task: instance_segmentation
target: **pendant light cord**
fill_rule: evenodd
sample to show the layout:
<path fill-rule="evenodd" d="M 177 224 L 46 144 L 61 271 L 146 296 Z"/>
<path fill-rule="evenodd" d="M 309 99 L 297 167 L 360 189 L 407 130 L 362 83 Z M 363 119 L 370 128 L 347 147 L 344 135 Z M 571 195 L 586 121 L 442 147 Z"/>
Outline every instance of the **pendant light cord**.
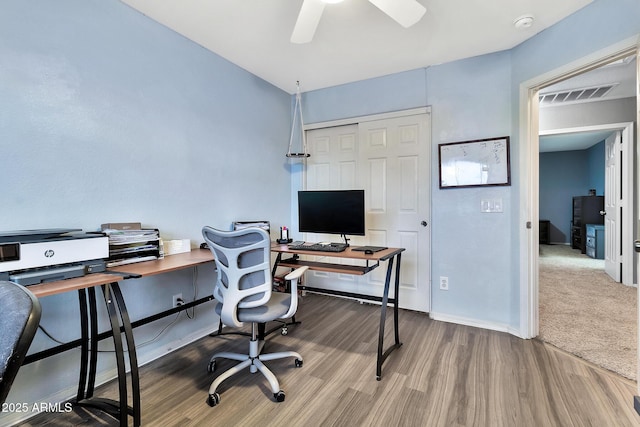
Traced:
<path fill-rule="evenodd" d="M 307 153 L 306 136 L 303 129 L 304 123 L 302 115 L 301 99 L 301 95 L 299 81 L 297 81 L 296 99 L 295 104 L 289 144 L 288 150 L 287 157 L 307 157 L 311 156 Z M 299 153 L 292 153 L 293 140 L 294 138 L 296 121 L 299 116 L 301 139 L 302 137 L 302 146 L 303 152 Z"/>

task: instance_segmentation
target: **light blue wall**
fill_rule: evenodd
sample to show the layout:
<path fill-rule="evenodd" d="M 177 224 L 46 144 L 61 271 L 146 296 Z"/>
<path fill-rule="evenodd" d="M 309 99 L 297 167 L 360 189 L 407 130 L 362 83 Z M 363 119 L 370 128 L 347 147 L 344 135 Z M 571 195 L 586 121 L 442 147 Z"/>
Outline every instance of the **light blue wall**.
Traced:
<path fill-rule="evenodd" d="M 594 2 L 511 50 L 512 54 L 511 91 L 512 101 L 511 105 L 515 144 L 513 144 L 512 159 L 520 158 L 520 147 L 518 143 L 520 112 L 519 85 L 533 78 L 550 72 L 620 42 L 632 37 L 636 38 L 640 33 L 640 2 L 636 0 L 594 0 Z M 520 252 L 514 249 L 512 257 L 515 273 L 512 280 L 514 290 L 511 310 L 512 326 L 520 330 L 520 311 L 521 297 L 518 286 L 521 279 L 518 273 L 520 269 Z M 513 222 L 512 237 L 513 247 L 517 249 L 520 244 L 520 233 L 525 225 L 515 216 Z M 512 195 L 523 207 L 527 202 L 521 199 L 519 187 L 515 186 Z M 515 169 L 515 184 L 520 182 L 519 170 Z"/>
<path fill-rule="evenodd" d="M 640 3 L 636 0 L 594 0 L 592 3 L 561 21 L 557 24 L 544 30 L 535 36 L 513 49 L 513 59 L 512 82 L 515 89 L 523 82 L 579 59 L 633 36 L 637 36 L 640 29 Z M 514 96 L 518 96 L 517 91 Z"/>
<path fill-rule="evenodd" d="M 449 291 L 441 291 L 435 285 L 432 289 L 432 312 L 434 316 L 473 323 L 491 324 L 498 328 L 509 327 L 509 311 L 504 309 L 509 306 L 511 266 L 509 260 L 511 250 L 511 187 L 483 187 L 468 189 L 450 189 L 442 190 L 438 188 L 437 144 L 512 135 L 510 116 L 510 52 L 501 52 L 432 67 L 427 70 L 428 101 L 432 108 L 432 216 L 432 283 L 438 283 L 439 276 L 449 276 Z M 502 199 L 504 213 L 480 213 L 481 199 Z"/>
<path fill-rule="evenodd" d="M 403 110 L 427 105 L 425 69 L 417 69 L 410 71 L 386 76 L 304 93 L 302 96 L 303 116 L 307 124 L 362 116 L 384 112 Z"/>
<path fill-rule="evenodd" d="M 275 228 L 291 219 L 291 168 L 282 155 L 288 140 L 291 100 L 290 96 L 113 0 L 4 0 L 0 17 L 0 142 L 5 181 L 2 192 L 7 208 L 1 217 L 2 230 L 70 226 L 94 230 L 103 221 L 141 221 L 171 236 L 199 240 L 203 223 L 226 228 L 234 218 L 271 219 Z M 440 275 L 450 275 L 451 291 L 433 293 L 433 311 L 443 317 L 517 331 L 520 327 L 520 224 L 519 117 L 519 85 L 525 81 L 640 33 L 640 3 L 636 0 L 596 0 L 592 4 L 512 50 L 303 94 L 306 123 L 311 123 L 430 105 L 432 109 L 432 177 L 437 177 L 437 143 L 506 135 L 511 135 L 512 187 L 446 190 L 437 189 L 437 179 L 432 179 L 432 281 Z M 12 401 L 52 401 L 49 397 L 73 386 L 78 354 L 71 354 L 26 367 L 19 375 Z M 123 287 L 134 318 L 144 312 L 168 307 L 173 292 L 191 293 L 191 274 L 180 273 Z M 44 324 L 64 340 L 77 337 L 74 295 L 45 298 Z M 140 350 L 143 359 L 158 354 L 192 330 L 203 330 L 212 323 L 203 310 L 195 322 L 183 321 Z M 480 214 L 480 198 L 503 198 L 504 214 Z M 161 326 L 154 324 L 136 333 L 137 342 L 151 341 Z M 200 273 L 201 296 L 214 275 L 211 270 Z M 293 167 L 293 181 L 299 180 L 300 168 Z M 34 346 L 49 344 L 40 336 Z M 230 180 L 234 185 L 228 189 L 219 187 Z"/>
<path fill-rule="evenodd" d="M 3 0 L 0 15 L 0 165 L 3 177 L 0 231 L 68 226 L 96 231 L 103 222 L 141 221 L 145 226 L 159 228 L 164 238 L 189 238 L 195 246 L 202 241 L 200 231 L 204 224 L 228 229 L 234 219 L 269 219 L 275 227 L 288 223 L 290 212 L 290 172 L 285 157 L 291 113 L 291 96 L 115 0 Z M 79 363 L 77 350 L 23 367 L 8 398 L 14 402 L 53 402 L 73 396 Z M 194 321 L 182 314 L 173 326 L 159 334 L 174 318 L 165 319 L 135 330 L 140 361 L 144 362 L 182 344 L 185 339 L 218 328 L 210 306 L 198 308 Z M 195 293 L 190 270 L 122 284 L 132 320 L 170 308 L 172 295 L 180 291 L 187 300 Z M 79 338 L 77 295 L 69 294 L 43 298 L 43 325 L 57 338 L 65 341 Z M 212 267 L 200 267 L 197 284 L 199 297 L 210 294 L 214 275 Z M 100 353 L 101 375 L 113 367 L 111 353 Z M 39 333 L 33 347 L 34 351 L 54 344 Z M 6 425 L 13 414 L 0 414 L 0 425 Z M 99 348 L 108 350 L 112 345 L 105 341 Z"/>
<path fill-rule="evenodd" d="M 602 141 L 586 150 L 588 158 L 587 160 L 588 164 L 589 177 L 588 186 L 589 189 L 595 189 L 597 195 L 604 195 L 605 177 L 605 142 Z"/>
<path fill-rule="evenodd" d="M 551 234 L 550 239 L 552 243 L 571 243 L 570 223 L 572 219 L 572 197 L 589 194 L 589 189 L 596 189 L 596 195 L 604 195 L 604 164 L 605 160 L 604 141 L 601 142 L 585 150 L 540 153 L 539 164 L 539 218 L 551 221 Z"/>
<path fill-rule="evenodd" d="M 511 187 L 442 190 L 438 189 L 437 144 L 442 143 L 511 135 L 510 52 L 500 52 L 437 66 L 308 93 L 303 101 L 307 109 L 305 119 L 310 123 L 431 105 L 432 109 L 432 218 L 431 222 L 432 242 L 432 282 L 437 283 L 438 276 L 449 276 L 450 291 L 441 291 L 434 288 L 432 292 L 432 313 L 435 317 L 507 329 L 510 323 L 510 299 L 513 291 L 510 279 L 513 273 L 510 262 L 511 244 Z M 483 198 L 503 199 L 504 212 L 489 214 L 479 212 Z"/>
<path fill-rule="evenodd" d="M 520 162 L 519 129 L 520 84 L 640 33 L 640 3 L 636 0 L 596 0 L 592 4 L 507 52 L 497 53 L 436 66 L 311 92 L 303 95 L 306 122 L 312 123 L 430 105 L 432 109 L 432 283 L 441 275 L 449 276 L 450 290 L 445 293 L 435 288 L 432 293 L 432 312 L 440 317 L 519 332 L 521 327 L 520 262 L 520 234 L 525 226 L 518 217 L 524 202 L 520 200 Z M 511 135 L 511 187 L 445 190 L 438 190 L 437 169 L 437 143 L 502 136 Z M 504 214 L 480 214 L 479 209 L 481 198 L 503 198 Z M 603 21 L 616 25 L 602 25 Z"/>
<path fill-rule="evenodd" d="M 551 227 L 550 239 L 552 243 L 571 243 L 572 200 L 573 196 L 588 195 L 590 184 L 589 155 L 587 149 L 578 151 L 569 151 L 540 153 L 539 164 L 539 218 L 550 221 Z M 600 161 L 604 166 L 604 154 Z"/>
<path fill-rule="evenodd" d="M 200 240 L 200 225 L 205 223 L 226 228 L 233 219 L 260 216 L 279 222 L 289 212 L 282 202 L 288 200 L 288 169 L 284 155 L 288 138 L 290 96 L 116 1 L 3 1 L 0 32 L 1 126 L 3 150 L 2 165 L 13 184 L 4 199 L 13 209 L 2 218 L 2 229 L 38 228 L 54 225 L 94 229 L 102 222 L 139 220 L 172 236 Z M 279 204 L 267 203 L 283 196 Z M 236 197 L 252 193 L 253 197 Z"/>

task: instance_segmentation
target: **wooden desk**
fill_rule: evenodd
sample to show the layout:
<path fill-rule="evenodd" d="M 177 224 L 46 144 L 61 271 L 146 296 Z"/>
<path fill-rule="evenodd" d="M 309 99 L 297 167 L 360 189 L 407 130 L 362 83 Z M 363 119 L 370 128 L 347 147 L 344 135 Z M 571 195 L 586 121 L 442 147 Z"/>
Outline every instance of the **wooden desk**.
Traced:
<path fill-rule="evenodd" d="M 81 339 L 27 356 L 24 363 L 30 363 L 81 346 L 81 367 L 76 404 L 100 409 L 118 418 L 121 426 L 128 426 L 128 417 L 132 415 L 134 427 L 141 424 L 139 374 L 135 344 L 132 329 L 213 299 L 209 296 L 134 322 L 130 321 L 125 302 L 119 287 L 118 280 L 151 276 L 198 266 L 213 261 L 213 256 L 210 250 L 195 249 L 187 253 L 172 255 L 160 260 L 149 261 L 110 268 L 106 273 L 96 273 L 77 278 L 28 286 L 29 290 L 39 298 L 71 291 L 78 291 L 80 308 L 81 326 Z M 118 372 L 119 394 L 119 401 L 94 397 L 95 378 L 97 367 L 97 342 L 108 337 L 113 337 Z M 101 287 L 112 329 L 108 332 L 98 333 L 97 302 L 96 287 Z M 132 399 L 132 406 L 128 406 L 127 377 L 122 332 L 125 336 L 130 368 Z"/>
<path fill-rule="evenodd" d="M 277 252 L 277 257 L 274 266 L 274 274 L 277 267 L 283 267 L 296 268 L 300 266 L 307 266 L 312 270 L 346 274 L 363 275 L 380 266 L 380 262 L 387 261 L 387 269 L 385 283 L 382 297 L 331 290 L 316 288 L 304 285 L 299 287 L 302 289 L 322 293 L 381 302 L 381 313 L 379 329 L 376 370 L 376 379 L 380 381 L 382 373 L 382 365 L 391 352 L 402 345 L 399 339 L 398 314 L 398 304 L 401 256 L 405 248 L 390 248 L 371 254 L 366 254 L 361 251 L 354 251 L 352 246 L 341 252 L 334 252 L 291 250 L 288 246 L 274 243 L 271 248 L 272 252 Z M 394 328 L 395 342 L 385 350 L 383 341 L 387 306 L 390 302 L 394 307 Z M 344 258 L 358 261 L 360 265 L 348 265 L 336 263 L 313 261 L 300 259 L 299 255 L 306 255 L 337 258 Z M 393 299 L 388 297 L 394 261 L 396 261 Z M 283 258 L 283 254 L 290 254 L 289 258 Z"/>
<path fill-rule="evenodd" d="M 114 278 L 125 279 L 150 276 L 193 267 L 214 261 L 213 254 L 209 250 L 195 249 L 190 252 L 168 256 L 163 259 L 150 261 L 108 268 L 106 273 L 94 273 L 81 277 L 52 282 L 48 282 L 27 287 L 38 298 L 56 294 L 108 284 L 114 281 Z"/>

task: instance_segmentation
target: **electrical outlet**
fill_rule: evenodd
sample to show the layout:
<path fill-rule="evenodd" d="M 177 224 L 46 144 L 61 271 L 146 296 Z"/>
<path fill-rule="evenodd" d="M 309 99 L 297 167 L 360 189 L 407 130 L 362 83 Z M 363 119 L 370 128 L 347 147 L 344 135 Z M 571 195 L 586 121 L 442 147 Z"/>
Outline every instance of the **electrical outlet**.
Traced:
<path fill-rule="evenodd" d="M 184 304 L 184 301 L 182 297 L 182 293 L 177 294 L 173 295 L 172 300 L 172 307 L 176 307 L 180 306 Z"/>
<path fill-rule="evenodd" d="M 448 290 L 449 288 L 449 286 L 448 277 L 444 276 L 440 276 L 440 289 L 443 290 Z"/>

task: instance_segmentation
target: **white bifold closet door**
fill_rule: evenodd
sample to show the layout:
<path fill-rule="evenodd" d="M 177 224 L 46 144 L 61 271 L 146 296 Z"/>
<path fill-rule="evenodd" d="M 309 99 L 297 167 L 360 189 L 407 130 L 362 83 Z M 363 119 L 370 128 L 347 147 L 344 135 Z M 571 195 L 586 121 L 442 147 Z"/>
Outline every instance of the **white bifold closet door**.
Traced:
<path fill-rule="evenodd" d="M 307 131 L 307 142 L 311 156 L 306 161 L 304 184 L 305 190 L 365 189 L 366 236 L 350 236 L 352 245 L 370 245 L 407 248 L 402 254 L 400 292 L 400 307 L 425 312 L 430 310 L 430 134 L 430 113 L 371 120 L 363 119 L 354 124 L 316 129 Z M 365 276 L 357 276 L 313 271 L 307 274 L 307 283 L 312 286 L 378 296 L 382 295 L 386 271 L 386 263 Z M 309 234 L 303 238 L 308 241 L 340 241 L 339 236 Z"/>

